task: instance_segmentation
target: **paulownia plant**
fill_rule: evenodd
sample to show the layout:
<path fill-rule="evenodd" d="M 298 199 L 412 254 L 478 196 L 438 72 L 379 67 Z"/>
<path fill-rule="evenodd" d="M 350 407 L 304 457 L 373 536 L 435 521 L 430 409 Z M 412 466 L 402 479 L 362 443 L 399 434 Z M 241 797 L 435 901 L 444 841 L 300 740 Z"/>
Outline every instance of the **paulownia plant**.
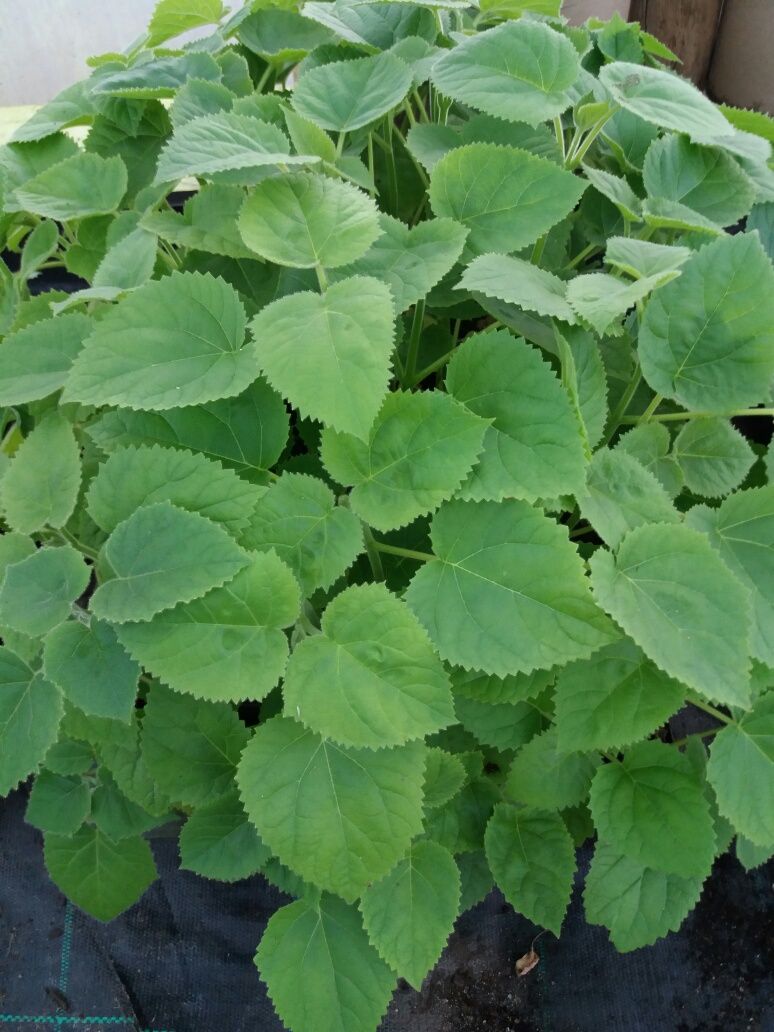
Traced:
<path fill-rule="evenodd" d="M 588 921 L 606 926 L 620 951 L 646 946 L 678 927 L 697 901 L 716 857 L 732 845 L 746 868 L 762 863 L 774 850 L 774 466 L 764 445 L 774 372 L 774 173 L 770 167 L 774 124 L 760 113 L 717 107 L 672 69 L 674 54 L 620 18 L 569 28 L 553 0 L 433 0 L 250 5 L 228 17 L 217 0 L 161 0 L 146 35 L 126 52 L 95 57 L 91 75 L 36 112 L 2 151 L 0 402 L 3 407 L 0 564 L 0 792 L 34 775 L 26 818 L 43 832 L 49 874 L 76 905 L 106 921 L 135 902 L 157 875 L 146 833 L 178 818 L 182 867 L 227 882 L 259 872 L 293 898 L 269 920 L 256 960 L 281 1019 L 293 1032 L 369 1032 L 377 1027 L 399 976 L 420 987 L 460 915 L 496 886 L 533 923 L 559 935 L 575 879 L 577 845 L 596 840 L 583 895 Z M 687 705 L 706 720 L 677 741 L 667 722 Z M 74 291 L 40 290 L 52 268 L 78 277 Z M 207 25 L 210 33 L 189 44 L 170 42 L 183 31 Z"/>

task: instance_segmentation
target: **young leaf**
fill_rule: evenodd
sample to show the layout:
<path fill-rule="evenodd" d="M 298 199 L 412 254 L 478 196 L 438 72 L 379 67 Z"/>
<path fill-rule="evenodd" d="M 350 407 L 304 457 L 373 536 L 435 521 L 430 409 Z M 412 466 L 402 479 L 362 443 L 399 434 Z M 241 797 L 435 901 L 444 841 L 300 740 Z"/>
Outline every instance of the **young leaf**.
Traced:
<path fill-rule="evenodd" d="M 236 881 L 256 873 L 269 858 L 270 853 L 249 822 L 235 790 L 231 790 L 226 794 L 194 810 L 183 826 L 179 842 L 181 867 L 205 877 L 228 882 Z"/>
<path fill-rule="evenodd" d="M 628 237 L 613 236 L 608 239 L 604 261 L 636 279 L 651 277 L 662 277 L 681 268 L 692 255 L 690 248 L 680 246 L 659 244 L 649 241 Z"/>
<path fill-rule="evenodd" d="M 73 362 L 92 330 L 92 322 L 87 316 L 74 313 L 34 323 L 6 336 L 2 345 L 3 362 L 0 366 L 0 405 L 17 405 L 41 399 L 61 388 L 66 381 Z"/>
<path fill-rule="evenodd" d="M 688 420 L 675 438 L 672 453 L 681 470 L 688 489 L 701 496 L 714 498 L 726 495 L 739 486 L 746 476 L 755 461 L 756 455 L 746 440 L 729 421 L 718 418 L 705 418 Z"/>
<path fill-rule="evenodd" d="M 621 436 L 615 444 L 615 448 L 625 452 L 633 457 L 650 472 L 654 475 L 670 497 L 674 498 L 680 491 L 684 483 L 682 472 L 674 458 L 670 455 L 671 441 L 668 429 L 662 424 L 650 422 L 640 424 Z"/>
<path fill-rule="evenodd" d="M 460 487 L 481 453 L 487 423 L 448 395 L 436 391 L 411 393 L 396 391 L 387 395 L 365 444 L 355 436 L 327 430 L 322 434 L 321 457 L 330 475 L 340 483 L 353 486 L 350 496 L 351 508 L 368 524 L 381 531 L 398 528 L 435 509 Z"/>
<path fill-rule="evenodd" d="M 119 156 L 104 158 L 92 153 L 80 152 L 33 176 L 12 192 L 13 204 L 6 204 L 7 210 L 28 211 L 46 218 L 61 220 L 79 219 L 89 216 L 112 213 L 117 209 L 126 191 L 128 182 L 126 166 Z"/>
<path fill-rule="evenodd" d="M 483 453 L 461 492 L 466 499 L 499 501 L 504 498 L 522 498 L 529 501 L 579 491 L 584 481 L 585 459 L 579 425 L 568 398 L 556 376 L 537 350 L 504 330 L 470 335 L 456 351 L 448 367 L 446 383 L 449 393 L 479 416 L 492 421 L 484 436 Z"/>
<path fill-rule="evenodd" d="M 239 215 L 239 232 L 249 249 L 263 258 L 281 265 L 302 268 L 324 267 L 332 268 L 353 262 L 364 254 L 380 234 L 376 207 L 373 201 L 351 184 L 308 173 L 297 173 L 291 176 L 265 179 L 250 192 Z"/>
<path fill-rule="evenodd" d="M 65 835 L 72 835 L 80 828 L 89 813 L 91 805 L 91 795 L 87 784 L 79 777 L 62 776 L 45 769 L 36 776 L 30 795 L 25 815 L 25 821 L 42 831 Z"/>
<path fill-rule="evenodd" d="M 65 620 L 70 613 L 72 604 L 86 589 L 90 578 L 90 571 L 79 552 L 67 545 L 62 547 L 43 547 L 25 558 L 8 566 L 0 586 L 0 625 L 33 637 L 42 636 Z"/>
<path fill-rule="evenodd" d="M 592 601 L 579 556 L 567 538 L 566 531 L 523 501 L 506 501 L 501 503 L 453 501 L 444 505 L 432 520 L 432 539 L 437 560 L 426 563 L 413 578 L 405 598 L 426 628 L 443 657 L 451 663 L 503 676 L 547 667 L 587 656 L 614 636 L 610 624 Z"/>
<path fill-rule="evenodd" d="M 180 34 L 199 27 L 219 22 L 226 13 L 220 0 L 159 0 L 154 9 L 148 29 L 149 35 L 147 43 L 148 47 L 155 47 Z"/>
<path fill-rule="evenodd" d="M 363 896 L 360 907 L 370 941 L 390 967 L 417 989 L 437 961 L 453 928 L 460 902 L 460 875 L 452 854 L 442 846 L 432 841 L 419 841 L 387 876 L 368 887 Z"/>
<path fill-rule="evenodd" d="M 289 662 L 283 689 L 285 711 L 328 740 L 352 747 L 380 748 L 420 738 L 455 722 L 449 679 L 417 619 L 405 605 L 380 584 L 351 586 L 329 603 L 321 623 L 322 634 L 310 636 L 297 645 Z"/>
<path fill-rule="evenodd" d="M 358 750 L 340 748 L 289 718 L 277 717 L 260 726 L 244 751 L 237 778 L 245 809 L 260 835 L 281 861 L 305 879 L 353 903 L 368 885 L 386 874 L 401 858 L 422 825 L 422 785 L 425 756 L 424 744 L 415 742 L 392 749 Z"/>
<path fill-rule="evenodd" d="M 720 238 L 702 248 L 683 268 L 681 277 L 661 289 L 648 303 L 639 339 L 639 352 L 644 376 L 653 389 L 688 408 L 723 413 L 764 400 L 774 372 L 774 271 L 755 233 Z"/>
<path fill-rule="evenodd" d="M 683 877 L 706 877 L 714 859 L 715 840 L 709 807 L 700 782 L 688 759 L 677 751 L 662 743 L 649 741 L 630 747 L 623 759 L 598 768 L 591 786 L 590 807 L 600 841 L 640 864 Z"/>
<path fill-rule="evenodd" d="M 519 750 L 510 768 L 504 789 L 507 798 L 522 804 L 544 810 L 558 810 L 577 805 L 587 797 L 592 778 L 600 758 L 580 751 L 559 752 L 557 729 L 553 727 L 533 738 Z"/>
<path fill-rule="evenodd" d="M 53 412 L 38 424 L 19 447 L 2 479 L 0 498 L 7 522 L 15 530 L 28 534 L 41 530 L 45 526 L 58 528 L 65 524 L 75 508 L 81 480 L 80 451 L 71 424 L 59 412 Z"/>
<path fill-rule="evenodd" d="M 619 211 L 625 220 L 629 222 L 637 222 L 642 220 L 642 201 L 634 192 L 626 179 L 601 170 L 590 167 L 584 167 L 584 172 L 594 188 L 611 202 Z"/>
<path fill-rule="evenodd" d="M 567 285 L 567 298 L 574 312 L 593 327 L 600 336 L 610 332 L 620 317 L 655 290 L 676 276 L 678 272 L 670 272 L 633 281 L 626 281 L 605 273 L 598 272 L 577 276 Z"/>
<path fill-rule="evenodd" d="M 53 629 L 45 639 L 43 653 L 43 667 L 46 677 L 61 689 L 67 700 L 88 714 L 125 721 L 129 720 L 135 704 L 140 667 L 125 653 L 112 626 L 95 619 L 87 626 L 77 620 L 68 621 Z"/>
<path fill-rule="evenodd" d="M 475 143 L 452 150 L 438 161 L 432 171 L 429 194 L 431 206 L 435 215 L 452 217 L 469 229 L 469 245 L 477 252 L 512 252 L 533 243 L 574 208 L 586 187 L 582 180 L 548 160 L 511 147 L 485 143 Z"/>
<path fill-rule="evenodd" d="M 481 744 L 506 751 L 519 749 L 541 731 L 544 725 L 543 715 L 538 708 L 529 701 L 487 703 L 469 696 L 455 697 L 455 709 L 460 722 Z"/>
<path fill-rule="evenodd" d="M 466 268 L 458 287 L 498 299 L 543 316 L 558 318 L 570 323 L 575 322 L 575 314 L 566 299 L 566 283 L 551 273 L 519 258 L 502 254 L 485 254 L 478 257 Z"/>
<path fill-rule="evenodd" d="M 300 78 L 292 94 L 292 105 L 298 113 L 321 128 L 338 132 L 352 132 L 372 122 L 401 103 L 412 84 L 412 76 L 408 66 L 392 54 L 383 53 L 372 56 L 336 62 L 311 69 Z"/>
<path fill-rule="evenodd" d="M 256 955 L 255 962 L 281 1020 L 298 1032 L 355 1032 L 376 1028 L 386 1009 L 394 988 L 395 976 L 368 941 L 358 909 L 331 895 L 323 895 L 320 899 L 304 898 L 277 910 L 270 918 Z"/>
<path fill-rule="evenodd" d="M 237 220 L 244 201 L 244 192 L 240 187 L 216 182 L 203 187 L 185 202 L 182 213 L 178 214 L 171 210 L 145 212 L 141 222 L 143 228 L 174 244 L 188 248 L 238 259 L 253 258 L 253 253 L 244 243 L 238 229 Z"/>
<path fill-rule="evenodd" d="M 309 597 L 316 588 L 328 588 L 348 569 L 363 549 L 363 539 L 360 521 L 349 509 L 336 505 L 332 491 L 319 479 L 301 474 L 284 473 L 259 500 L 248 526 L 241 532 L 240 541 L 248 550 L 274 550 L 292 570 L 300 584 L 304 595 Z"/>
<path fill-rule="evenodd" d="M 36 673 L 7 647 L 0 647 L 0 794 L 6 795 L 38 768 L 50 748 L 56 740 L 63 709 L 60 692 L 40 674 Z"/>
<path fill-rule="evenodd" d="M 248 563 L 248 556 L 221 527 L 202 516 L 182 509 L 164 501 L 138 509 L 128 518 L 118 525 L 106 542 L 102 554 L 113 575 L 98 587 L 91 600 L 90 608 L 97 616 L 115 623 L 148 619 L 180 602 L 187 602 L 226 582 Z"/>
<path fill-rule="evenodd" d="M 334 283 L 321 295 L 305 291 L 276 301 L 260 311 L 251 324 L 259 363 L 270 383 L 305 415 L 365 440 L 386 393 L 393 345 L 393 303 L 388 287 L 374 278 L 357 276 Z"/>
<path fill-rule="evenodd" d="M 751 626 L 749 594 L 716 553 L 705 536 L 681 525 L 642 525 L 625 535 L 615 557 L 600 549 L 590 561 L 593 590 L 598 601 L 660 668 L 706 697 L 730 705 L 745 705 L 749 698 L 749 639 Z"/>
<path fill-rule="evenodd" d="M 424 786 L 424 805 L 426 809 L 430 809 L 442 806 L 455 796 L 462 787 L 466 780 L 467 774 L 462 762 L 458 757 L 439 748 L 431 747 L 427 751 Z"/>
<path fill-rule="evenodd" d="M 469 37 L 441 57 L 432 68 L 432 82 L 438 90 L 460 102 L 499 118 L 526 123 L 534 127 L 559 115 L 572 103 L 568 92 L 580 72 L 578 54 L 569 39 L 545 24 L 521 19 L 506 22 L 496 27 Z"/>
<path fill-rule="evenodd" d="M 46 834 L 44 841 L 45 863 L 51 879 L 64 894 L 87 913 L 101 921 L 110 921 L 136 902 L 155 879 L 157 872 L 149 845 L 142 837 L 127 838 L 117 845 L 95 826 L 86 824 L 72 836 Z"/>
<path fill-rule="evenodd" d="M 177 92 L 169 109 L 170 122 L 175 129 L 195 118 L 231 110 L 235 97 L 234 93 L 220 82 L 203 79 L 189 79 Z"/>
<path fill-rule="evenodd" d="M 511 905 L 528 919 L 559 934 L 570 898 L 575 868 L 575 857 L 573 843 L 560 816 L 501 803 L 497 806 L 487 827 L 485 840 L 486 856 L 498 887 Z"/>
<path fill-rule="evenodd" d="M 292 624 L 298 616 L 300 605 L 298 584 L 290 571 L 273 551 L 252 556 L 248 565 L 223 587 L 216 587 L 202 597 L 157 614 L 148 622 L 122 624 L 118 632 L 121 643 L 136 660 L 175 690 L 213 701 L 234 701 L 263 698 L 277 683 L 284 670 L 288 652 L 287 638 L 281 629 Z"/>
<path fill-rule="evenodd" d="M 138 227 L 120 240 L 109 249 L 95 271 L 92 279 L 93 291 L 133 290 L 141 286 L 149 280 L 154 270 L 157 254 L 157 237 L 142 227 Z"/>

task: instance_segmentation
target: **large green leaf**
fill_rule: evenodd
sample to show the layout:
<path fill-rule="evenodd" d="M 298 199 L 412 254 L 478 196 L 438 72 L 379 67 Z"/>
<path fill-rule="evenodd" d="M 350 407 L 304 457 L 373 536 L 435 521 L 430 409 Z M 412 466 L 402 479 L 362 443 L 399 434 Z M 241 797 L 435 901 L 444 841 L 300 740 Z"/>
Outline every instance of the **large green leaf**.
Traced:
<path fill-rule="evenodd" d="M 395 976 L 370 944 L 357 909 L 332 896 L 325 895 L 320 899 L 301 899 L 276 911 L 269 921 L 257 952 L 256 963 L 277 1012 L 284 1023 L 298 1032 L 361 1032 L 365 1029 L 375 1029 L 386 1009 L 394 987 Z"/>
<path fill-rule="evenodd" d="M 412 86 L 412 75 L 407 65 L 392 54 L 384 53 L 377 55 L 323 65 L 306 72 L 299 80 L 293 92 L 292 103 L 297 112 L 321 128 L 341 132 L 351 132 L 372 122 L 399 104 Z"/>
<path fill-rule="evenodd" d="M 755 461 L 756 456 L 748 442 L 729 421 L 717 417 L 688 420 L 675 439 L 672 453 L 682 472 L 686 485 L 691 492 L 702 496 L 712 498 L 723 496 L 736 488 L 744 479 Z"/>
<path fill-rule="evenodd" d="M 126 653 L 117 639 L 114 629 L 108 624 L 93 619 L 88 626 L 76 620 L 66 622 L 53 629 L 46 637 L 43 653 L 43 668 L 48 679 L 59 687 L 68 700 L 86 713 L 96 716 L 128 721 L 135 705 L 140 668 Z"/>
<path fill-rule="evenodd" d="M 176 690 L 210 700 L 233 701 L 262 698 L 276 685 L 284 670 L 288 652 L 287 638 L 281 629 L 296 621 L 300 607 L 298 584 L 287 566 L 272 551 L 253 555 L 249 564 L 224 586 L 215 588 L 202 597 L 159 613 L 149 622 L 123 624 L 119 629 L 119 638 L 125 647 L 143 666 Z"/>
<path fill-rule="evenodd" d="M 293 571 L 305 595 L 311 595 L 316 588 L 328 588 L 349 568 L 363 548 L 363 537 L 359 519 L 348 509 L 337 505 L 333 493 L 327 485 L 317 478 L 301 474 L 284 473 L 259 500 L 248 526 L 239 537 L 245 547 L 259 551 L 274 550 Z"/>
<path fill-rule="evenodd" d="M 444 94 L 490 115 L 535 126 L 560 114 L 572 103 L 568 91 L 577 78 L 580 68 L 577 51 L 567 37 L 538 22 L 521 20 L 507 23 L 469 37 L 441 57 L 432 67 L 432 83 Z"/>
<path fill-rule="evenodd" d="M 703 880 L 701 876 L 684 877 L 654 869 L 618 852 L 606 843 L 598 842 L 587 878 L 584 893 L 585 916 L 590 923 L 603 925 L 609 930 L 611 940 L 620 953 L 651 945 L 671 931 L 677 931 L 685 917 L 699 900 Z"/>
<path fill-rule="evenodd" d="M 53 412 L 38 423 L 19 447 L 2 479 L 0 498 L 6 519 L 12 529 L 28 534 L 40 530 L 45 526 L 60 528 L 67 522 L 75 507 L 81 480 L 80 452 L 72 426 L 59 412 Z"/>
<path fill-rule="evenodd" d="M 575 855 L 572 841 L 561 816 L 527 808 L 521 808 L 503 803 L 497 806 L 486 830 L 485 845 L 488 862 L 497 884 L 510 904 L 528 919 L 559 934 L 570 898 L 575 868 Z"/>
<path fill-rule="evenodd" d="M 105 158 L 93 153 L 79 152 L 27 180 L 12 193 L 13 204 L 5 203 L 8 210 L 28 211 L 44 217 L 59 220 L 68 220 L 115 212 L 127 188 L 127 170 L 121 158 L 116 156 Z"/>
<path fill-rule="evenodd" d="M 484 254 L 476 258 L 466 269 L 458 287 L 498 299 L 543 316 L 555 317 L 572 324 L 575 320 L 575 315 L 566 298 L 566 283 L 551 273 L 525 260 L 504 254 Z"/>
<path fill-rule="evenodd" d="M 492 251 L 505 253 L 518 250 L 534 242 L 574 208 L 585 188 L 585 182 L 552 162 L 515 148 L 486 143 L 475 143 L 453 150 L 438 161 L 432 172 L 429 192 L 432 209 L 436 215 L 452 217 L 469 229 L 469 243 L 476 252 Z"/>
<path fill-rule="evenodd" d="M 28 665 L 7 647 L 0 647 L 0 795 L 4 796 L 35 771 L 56 739 L 63 710 L 61 696 L 57 689 L 39 673 L 35 673 Z"/>
<path fill-rule="evenodd" d="M 85 591 L 90 579 L 90 570 L 79 553 L 69 545 L 61 547 L 43 547 L 25 558 L 8 566 L 0 586 L 0 625 L 34 637 L 45 634 L 68 617 L 73 602 Z"/>
<path fill-rule="evenodd" d="M 749 672 L 750 602 L 748 593 L 714 550 L 705 536 L 685 526 L 659 524 L 638 526 L 624 537 L 615 557 L 600 549 L 590 561 L 594 594 L 607 611 L 661 669 L 710 699 L 730 704 L 745 704 L 749 696 Z"/>
<path fill-rule="evenodd" d="M 567 537 L 566 530 L 525 502 L 512 500 L 499 503 L 454 501 L 444 505 L 433 519 L 432 538 L 436 559 L 426 563 L 416 574 L 405 596 L 441 653 L 448 662 L 502 676 L 543 668 L 587 656 L 612 638 L 612 627 L 593 602 L 580 558 Z"/>
<path fill-rule="evenodd" d="M 509 770 L 504 792 L 508 798 L 522 804 L 544 810 L 558 810 L 577 805 L 585 800 L 596 768 L 600 762 L 598 757 L 574 749 L 569 752 L 559 751 L 557 729 L 553 727 L 533 738 L 519 750 Z"/>
<path fill-rule="evenodd" d="M 117 526 L 105 544 L 102 553 L 112 576 L 98 587 L 91 600 L 90 607 L 97 616 L 116 623 L 149 619 L 159 612 L 198 597 L 228 580 L 249 562 L 247 555 L 221 527 L 202 516 L 179 508 L 166 500 L 139 509 Z"/>
<path fill-rule="evenodd" d="M 462 491 L 462 497 L 498 501 L 504 498 L 522 498 L 529 501 L 581 491 L 585 475 L 585 459 L 579 424 L 560 382 L 538 351 L 505 330 L 470 335 L 457 350 L 448 366 L 446 385 L 450 394 L 479 416 L 492 421 L 484 436 L 483 453 Z"/>
<path fill-rule="evenodd" d="M 307 53 L 321 45 L 331 41 L 330 33 L 295 11 L 269 7 L 255 10 L 239 27 L 238 38 L 243 45 L 266 60 L 280 63 L 297 61 Z"/>
<path fill-rule="evenodd" d="M 350 496 L 352 509 L 369 525 L 383 531 L 398 528 L 435 509 L 459 489 L 481 452 L 487 423 L 448 395 L 435 391 L 413 393 L 396 391 L 388 394 L 365 443 L 353 435 L 327 430 L 322 434 L 321 455 L 328 472 L 339 483 L 353 486 Z"/>
<path fill-rule="evenodd" d="M 342 266 L 361 257 L 380 234 L 376 205 L 368 196 L 349 183 L 310 173 L 297 173 L 287 176 L 265 179 L 252 190 L 242 208 L 239 218 L 239 229 L 243 240 L 251 250 L 263 258 L 281 265 L 302 268 Z"/>
<path fill-rule="evenodd" d="M 628 638 L 602 648 L 590 658 L 570 664 L 559 673 L 556 689 L 556 719 L 559 748 L 564 752 L 619 749 L 647 736 L 680 708 L 685 694 L 682 685 L 664 673 Z"/>
<path fill-rule="evenodd" d="M 154 9 L 148 29 L 149 35 L 147 45 L 152 48 L 182 33 L 196 28 L 219 22 L 226 12 L 220 0 L 159 0 Z"/>
<path fill-rule="evenodd" d="M 404 854 L 422 825 L 422 789 L 425 749 L 419 742 L 379 751 L 343 749 L 290 719 L 277 716 L 259 727 L 245 750 L 239 767 L 238 784 L 246 811 L 261 836 L 281 862 L 306 879 L 353 902 L 369 885 L 387 873 Z"/>
<path fill-rule="evenodd" d="M 213 56 L 204 52 L 195 50 L 176 54 L 167 52 L 154 57 L 148 55 L 130 65 L 123 67 L 113 63 L 96 70 L 91 82 L 91 95 L 97 99 L 114 97 L 132 100 L 147 100 L 173 97 L 178 89 L 190 79 L 214 81 L 220 78 L 221 70 Z"/>
<path fill-rule="evenodd" d="M 249 732 L 230 705 L 195 700 L 154 683 L 149 693 L 142 729 L 142 756 L 150 773 L 164 793 L 172 800 L 198 807 L 220 797 L 232 787 L 239 757 L 249 738 Z"/>
<path fill-rule="evenodd" d="M 294 716 L 320 735 L 346 746 L 376 748 L 400 744 L 429 734 L 455 722 L 449 679 L 415 615 L 380 583 L 348 587 L 328 605 L 321 623 L 322 634 L 310 636 L 297 645 L 289 662 L 283 689 L 286 713 Z"/>
<path fill-rule="evenodd" d="M 73 313 L 35 323 L 6 336 L 2 344 L 0 368 L 0 405 L 16 405 L 41 399 L 61 388 L 67 379 L 72 364 L 92 329 L 92 321 L 84 315 Z"/>
<path fill-rule="evenodd" d="M 118 449 L 110 454 L 92 481 L 87 494 L 87 508 L 94 522 L 109 534 L 140 507 L 162 501 L 168 501 L 183 509 L 200 514 L 234 532 L 246 524 L 262 491 L 243 480 L 234 472 L 199 454 L 178 449 L 140 446 Z"/>
<path fill-rule="evenodd" d="M 139 836 L 123 840 L 117 845 L 94 825 L 86 824 L 72 836 L 46 834 L 44 842 L 44 853 L 46 866 L 51 879 L 64 894 L 87 913 L 101 921 L 110 921 L 137 901 L 158 875 L 149 844 Z"/>
<path fill-rule="evenodd" d="M 774 809 L 771 802 L 774 797 L 774 695 L 768 694 L 760 698 L 749 712 L 720 732 L 710 747 L 710 757 L 707 767 L 707 776 L 715 792 L 720 813 L 729 820 L 737 831 L 756 845 L 767 846 L 774 844 Z"/>
<path fill-rule="evenodd" d="M 63 396 L 64 400 L 98 405 L 113 404 L 135 409 L 166 410 L 238 395 L 258 376 L 259 368 L 253 347 L 245 345 L 245 311 L 235 289 L 224 281 L 204 274 L 175 272 L 161 280 L 151 282 L 133 292 L 104 315 L 74 362 Z"/>
<path fill-rule="evenodd" d="M 365 440 L 387 390 L 393 341 L 394 309 L 389 287 L 374 278 L 356 276 L 333 284 L 321 295 L 305 292 L 282 298 L 265 307 L 254 319 L 251 326 L 259 363 L 270 383 L 305 415 Z"/>
<path fill-rule="evenodd" d="M 45 769 L 38 773 L 33 784 L 25 814 L 25 820 L 39 830 L 56 834 L 71 835 L 77 831 L 89 814 L 91 807 L 91 793 L 87 784 L 81 777 L 62 776 Z"/>
<path fill-rule="evenodd" d="M 697 774 L 686 756 L 669 746 L 654 740 L 633 745 L 622 759 L 599 767 L 591 786 L 590 807 L 600 841 L 640 864 L 683 877 L 707 877 L 714 858 L 715 840 L 709 806 Z"/>
<path fill-rule="evenodd" d="M 390 967 L 417 989 L 438 959 L 453 928 L 460 902 L 460 874 L 454 859 L 448 850 L 434 841 L 419 841 L 387 876 L 366 889 L 360 905 L 369 939 Z"/>
<path fill-rule="evenodd" d="M 257 872 L 269 858 L 270 853 L 249 822 L 235 790 L 231 791 L 194 810 L 182 828 L 179 841 L 181 868 L 192 871 L 204 877 L 229 882 L 245 878 Z"/>
<path fill-rule="evenodd" d="M 89 94 L 89 84 L 85 81 L 80 81 L 66 88 L 56 95 L 53 99 L 36 110 L 33 115 L 14 131 L 10 138 L 12 142 L 29 142 L 38 141 L 51 142 L 46 138 L 71 125 L 90 123 L 95 111 L 93 102 Z M 71 149 L 73 153 L 77 145 L 73 144 Z"/>
<path fill-rule="evenodd" d="M 705 246 L 683 267 L 681 276 L 654 295 L 648 304 L 639 339 L 639 352 L 644 376 L 653 389 L 689 408 L 722 413 L 766 399 L 774 370 L 774 271 L 755 233 L 723 237 Z"/>

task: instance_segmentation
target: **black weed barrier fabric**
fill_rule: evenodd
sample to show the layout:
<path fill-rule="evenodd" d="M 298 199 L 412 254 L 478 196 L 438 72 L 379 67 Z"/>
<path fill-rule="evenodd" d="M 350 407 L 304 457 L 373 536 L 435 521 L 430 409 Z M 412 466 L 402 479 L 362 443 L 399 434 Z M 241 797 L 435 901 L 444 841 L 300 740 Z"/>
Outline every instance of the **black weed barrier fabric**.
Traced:
<path fill-rule="evenodd" d="M 46 1028 L 83 1032 L 283 1032 L 252 963 L 255 947 L 273 910 L 286 900 L 259 876 L 231 885 L 216 884 L 179 869 L 175 837 L 157 838 L 152 842 L 161 877 L 138 904 L 110 925 L 103 925 L 68 905 L 44 872 L 39 834 L 22 820 L 27 797 L 23 789 L 0 803 L 0 1031 L 25 1032 Z M 732 857 L 723 857 L 705 888 L 701 902 L 680 931 L 652 948 L 619 956 L 608 942 L 605 931 L 585 924 L 577 895 L 559 941 L 546 934 L 537 943 L 541 963 L 527 978 L 516 978 L 513 962 L 529 949 L 536 930 L 495 894 L 462 917 L 443 957 L 419 994 L 401 984 L 379 1032 L 774 1032 L 774 915 L 770 904 L 774 865 L 747 875 Z"/>

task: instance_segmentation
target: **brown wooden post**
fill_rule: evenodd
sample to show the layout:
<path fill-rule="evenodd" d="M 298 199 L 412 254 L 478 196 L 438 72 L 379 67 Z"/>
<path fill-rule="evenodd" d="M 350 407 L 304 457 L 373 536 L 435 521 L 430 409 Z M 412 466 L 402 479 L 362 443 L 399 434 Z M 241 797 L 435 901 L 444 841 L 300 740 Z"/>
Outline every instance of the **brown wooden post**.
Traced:
<path fill-rule="evenodd" d="M 682 59 L 682 65 L 678 66 L 679 72 L 702 86 L 707 76 L 724 0 L 632 0 L 631 19 L 640 21 L 643 28 L 661 40 Z"/>

